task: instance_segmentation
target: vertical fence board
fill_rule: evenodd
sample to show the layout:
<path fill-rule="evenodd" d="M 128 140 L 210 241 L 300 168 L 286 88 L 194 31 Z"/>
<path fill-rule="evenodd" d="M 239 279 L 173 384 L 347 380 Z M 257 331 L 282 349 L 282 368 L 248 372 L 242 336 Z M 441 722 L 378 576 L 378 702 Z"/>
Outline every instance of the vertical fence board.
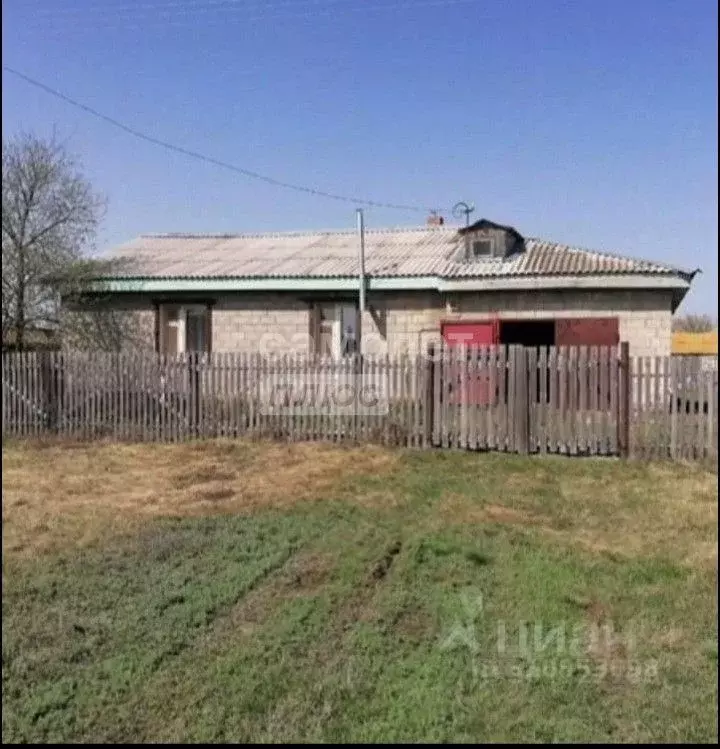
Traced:
<path fill-rule="evenodd" d="M 691 409 L 695 417 L 692 436 L 693 444 L 693 449 L 692 460 L 703 460 L 703 447 L 705 434 L 704 423 L 704 414 L 705 408 L 704 391 L 702 387 L 703 374 L 699 371 L 701 363 L 693 356 L 693 380 Z"/>
<path fill-rule="evenodd" d="M 357 371 L 359 375 L 353 382 L 352 389 L 352 412 L 351 417 L 357 421 L 357 432 L 354 441 L 369 441 L 372 437 L 372 424 L 370 415 L 364 410 L 362 391 L 365 386 L 372 381 L 372 355 L 368 354 L 360 358 L 360 365 Z M 349 360 L 349 373 L 354 371 L 351 360 Z"/>
<path fill-rule="evenodd" d="M 645 459 L 652 458 L 652 438 L 654 426 L 653 382 L 652 361 L 652 357 L 646 355 L 643 359 L 644 381 L 643 395 L 644 399 L 643 410 L 645 418 L 645 428 L 643 431 L 644 443 L 643 452 Z"/>
<path fill-rule="evenodd" d="M 548 405 L 546 411 L 546 438 L 548 451 L 553 453 L 557 451 L 559 447 L 557 436 L 557 411 L 559 402 L 558 391 L 559 374 L 558 370 L 557 349 L 556 345 L 548 348 L 548 365 L 547 369 L 548 385 Z"/>
<path fill-rule="evenodd" d="M 142 382 L 142 371 L 143 355 L 140 351 L 133 355 L 132 363 L 131 380 L 132 394 L 134 401 L 134 405 L 132 426 L 133 428 L 132 439 L 142 439 L 144 435 L 142 425 L 142 403 L 143 399 Z"/>
<path fill-rule="evenodd" d="M 696 388 L 697 396 L 698 428 L 696 440 L 696 452 L 695 459 L 701 461 L 706 458 L 705 443 L 707 431 L 706 420 L 707 397 L 705 385 L 706 378 L 706 374 L 701 367 L 701 361 L 698 361 L 698 380 Z"/>
<path fill-rule="evenodd" d="M 508 437 L 507 422 L 507 408 L 508 394 L 507 390 L 508 378 L 508 349 L 505 345 L 498 348 L 497 370 L 498 384 L 498 402 L 496 412 L 496 421 L 497 449 L 503 450 L 507 450 L 507 441 Z"/>
<path fill-rule="evenodd" d="M 608 415 L 609 430 L 610 432 L 607 441 L 613 453 L 620 454 L 621 449 L 620 436 L 622 431 L 623 444 L 629 445 L 629 439 L 626 426 L 627 420 L 627 400 L 630 391 L 626 391 L 627 383 L 627 373 L 621 370 L 621 360 L 627 347 L 621 344 L 620 348 L 606 349 L 609 364 L 608 371 L 609 381 L 610 411 Z M 621 418 L 621 408 L 625 414 L 625 418 Z M 627 458 L 627 452 L 623 453 Z"/>
<path fill-rule="evenodd" d="M 595 376 L 592 386 L 595 405 L 594 436 L 593 440 L 596 452 L 602 455 L 613 454 L 617 448 L 618 410 L 620 382 L 618 376 L 618 358 L 615 350 L 606 346 L 602 346 L 595 349 L 595 361 L 594 366 Z"/>
<path fill-rule="evenodd" d="M 19 405 L 21 413 L 21 434 L 25 439 L 28 435 L 28 410 L 27 406 L 28 378 L 27 353 L 21 351 L 20 358 L 20 385 L 19 390 L 20 396 L 19 401 Z"/>
<path fill-rule="evenodd" d="M 655 356 L 652 363 L 653 373 L 653 392 L 652 396 L 653 404 L 653 429 L 651 437 L 651 455 L 653 459 L 658 459 L 661 455 L 661 443 L 663 439 L 662 430 L 664 426 L 660 398 L 661 389 L 662 361 L 661 357 Z"/>
<path fill-rule="evenodd" d="M 182 401 L 181 391 L 176 369 L 176 357 L 170 354 L 164 356 L 165 383 L 164 388 L 166 415 L 167 440 L 174 443 L 178 441 L 179 422 L 181 417 Z"/>
<path fill-rule="evenodd" d="M 710 460 L 714 457 L 714 434 L 713 423 L 714 419 L 715 381 L 714 373 L 711 371 L 705 373 L 705 398 L 707 405 L 707 415 L 705 429 L 705 446 L 703 457 Z"/>
<path fill-rule="evenodd" d="M 9 379 L 10 375 L 8 369 L 9 359 L 5 352 L 2 352 L 2 412 L 1 416 L 2 422 L 2 437 L 5 438 L 11 436 L 10 427 L 12 420 L 8 395 L 9 393 Z"/>
<path fill-rule="evenodd" d="M 683 384 L 683 398 L 684 402 L 683 411 L 685 418 L 685 459 L 691 461 L 694 457 L 694 439 L 696 432 L 696 418 L 693 403 L 695 393 L 695 389 L 693 379 L 693 363 L 691 357 L 684 357 L 685 374 Z"/>
<path fill-rule="evenodd" d="M 645 425 L 645 419 L 643 398 L 644 392 L 644 362 L 642 357 L 633 357 L 634 369 L 634 391 L 632 401 L 632 416 L 631 427 L 633 434 L 631 441 L 632 453 L 633 457 L 644 458 L 644 441 L 642 435 Z"/>
<path fill-rule="evenodd" d="M 526 369 L 528 421 L 528 451 L 532 453 L 537 452 L 539 448 L 537 437 L 537 424 L 539 397 L 538 372 L 538 348 L 532 347 L 526 351 L 527 363 Z"/>
<path fill-rule="evenodd" d="M 293 379 L 294 387 L 297 391 L 295 402 L 293 409 L 293 439 L 297 441 L 305 439 L 305 427 L 309 393 L 307 375 L 308 370 L 304 363 L 304 357 L 298 352 L 296 352 L 292 362 L 293 369 Z"/>
<path fill-rule="evenodd" d="M 448 434 L 449 424 L 448 413 L 449 381 L 448 352 L 447 345 L 443 342 L 441 345 L 440 362 L 440 375 L 441 397 L 439 411 L 439 421 L 441 425 L 440 432 L 440 447 L 447 448 L 449 443 Z"/>
<path fill-rule="evenodd" d="M 409 400 L 410 396 L 409 387 L 409 354 L 403 353 L 401 360 L 401 391 L 402 413 L 402 440 L 401 444 L 406 447 L 411 446 L 410 433 L 410 405 Z"/>
<path fill-rule="evenodd" d="M 230 362 L 231 432 L 232 437 L 248 437 L 250 425 L 250 404 L 248 396 L 248 372 L 247 357 L 245 352 L 232 352 Z"/>
<path fill-rule="evenodd" d="M 478 346 L 474 346 L 472 355 L 469 362 L 470 368 L 470 392 L 469 445 L 470 449 L 477 450 L 481 448 L 482 444 L 482 434 L 481 419 L 484 415 L 482 412 L 483 389 L 484 389 L 482 364 L 483 360 L 483 349 Z"/>
<path fill-rule="evenodd" d="M 319 379 L 318 369 L 319 365 L 319 357 L 315 355 L 312 359 L 310 371 L 311 387 L 311 396 L 312 406 L 310 414 L 310 431 L 309 435 L 311 440 L 316 440 L 318 437 L 318 433 Z"/>
<path fill-rule="evenodd" d="M 675 459 L 680 460 L 685 459 L 685 423 L 684 402 L 682 398 L 682 390 L 685 374 L 685 369 L 684 365 L 685 357 L 673 357 L 674 368 L 673 379 L 673 396 L 672 394 L 673 409 L 674 445 Z"/>
<path fill-rule="evenodd" d="M 483 447 L 490 450 L 494 449 L 495 441 L 494 418 L 496 403 L 497 373 L 497 352 L 495 346 L 486 347 L 484 355 L 485 375 L 487 386 L 487 396 L 485 400 L 484 411 L 484 428 Z"/>
<path fill-rule="evenodd" d="M 515 354 L 515 364 L 516 401 L 514 427 L 515 435 L 515 451 L 521 454 L 528 454 L 528 423 L 529 403 L 527 361 L 527 348 L 518 345 Z"/>
<path fill-rule="evenodd" d="M 443 377 L 444 384 L 443 395 L 443 404 L 445 428 L 444 446 L 450 448 L 453 444 L 454 422 L 454 403 L 456 386 L 453 380 L 453 349 L 447 345 L 444 352 L 445 361 L 444 366 L 445 371 Z"/>
<path fill-rule="evenodd" d="M 9 388 L 8 378 L 9 376 L 7 368 L 7 358 L 5 352 L 2 352 L 2 412 L 0 417 L 2 421 L 2 437 L 5 438 L 9 436 L 9 426 L 11 417 L 7 396 Z"/>
<path fill-rule="evenodd" d="M 558 387 L 559 400 L 558 407 L 558 415 L 560 452 L 565 453 L 569 453 L 569 438 L 567 426 L 568 392 L 568 356 L 566 347 L 559 347 L 558 352 L 559 378 Z"/>
<path fill-rule="evenodd" d="M 576 454 L 585 454 L 586 448 L 587 391 L 587 379 L 588 375 L 587 358 L 587 347 L 579 346 L 575 349 L 574 358 L 574 365 L 575 373 L 573 377 L 573 388 L 575 392 L 574 401 L 575 416 L 573 420 L 575 427 L 574 450 Z"/>
<path fill-rule="evenodd" d="M 445 398 L 444 389 L 445 385 L 444 356 L 444 345 L 441 340 L 433 349 L 434 357 L 434 370 L 433 379 L 434 395 L 433 412 L 434 416 L 433 431 L 433 447 L 442 447 L 444 439 L 445 420 L 444 411 L 444 402 Z"/>
<path fill-rule="evenodd" d="M 588 390 L 587 397 L 587 403 L 588 413 L 586 422 L 587 426 L 586 438 L 588 454 L 593 455 L 598 454 L 598 428 L 599 398 L 599 355 L 597 346 L 590 346 L 587 353 L 588 379 L 587 386 Z"/>
<path fill-rule="evenodd" d="M 32 397 L 31 352 L 24 352 L 24 357 L 23 368 L 24 372 L 23 389 L 23 403 L 24 427 L 25 437 L 29 439 L 32 435 Z"/>
<path fill-rule="evenodd" d="M 288 398 L 286 416 L 287 433 L 286 438 L 291 442 L 297 441 L 298 435 L 297 427 L 298 417 L 298 408 L 300 383 L 299 374 L 300 370 L 297 364 L 297 357 L 295 351 L 287 356 L 287 364 L 288 370 L 286 373 Z"/>
<path fill-rule="evenodd" d="M 507 347 L 507 355 L 505 365 L 504 380 L 507 384 L 506 397 L 506 405 L 504 422 L 505 432 L 506 436 L 504 446 L 505 451 L 512 452 L 516 450 L 515 414 L 517 403 L 516 361 L 516 355 L 517 349 L 515 345 L 511 345 Z"/>
<path fill-rule="evenodd" d="M 547 420 L 549 391 L 548 390 L 548 348 L 544 346 L 539 349 L 538 365 L 539 385 L 539 391 L 536 426 L 536 438 L 538 445 L 539 453 L 546 454 L 548 447 L 548 425 Z"/>
<path fill-rule="evenodd" d="M 595 375 L 591 384 L 594 400 L 594 428 L 593 443 L 595 451 L 603 456 L 611 451 L 610 440 L 615 421 L 614 405 L 611 401 L 611 392 L 618 387 L 619 383 L 613 380 L 611 374 L 611 361 L 614 357 L 613 352 L 603 345 L 601 348 L 594 347 L 594 352 L 595 359 L 593 367 Z"/>
<path fill-rule="evenodd" d="M 676 461 L 678 454 L 678 418 L 677 395 L 677 383 L 678 379 L 677 375 L 678 361 L 678 357 L 671 357 L 669 363 L 670 367 L 669 390 L 670 430 L 670 458 Z"/>
<path fill-rule="evenodd" d="M 147 384 L 146 380 L 147 358 L 144 351 L 138 355 L 137 384 L 136 388 L 138 396 L 138 403 L 139 425 L 140 436 L 143 441 L 146 441 L 148 436 L 147 425 Z"/>
<path fill-rule="evenodd" d="M 32 401 L 33 405 L 31 429 L 33 438 L 38 438 L 40 431 L 40 425 L 41 415 L 43 411 L 43 404 L 40 397 L 38 371 L 38 357 L 37 352 L 32 352 L 31 357 Z"/>

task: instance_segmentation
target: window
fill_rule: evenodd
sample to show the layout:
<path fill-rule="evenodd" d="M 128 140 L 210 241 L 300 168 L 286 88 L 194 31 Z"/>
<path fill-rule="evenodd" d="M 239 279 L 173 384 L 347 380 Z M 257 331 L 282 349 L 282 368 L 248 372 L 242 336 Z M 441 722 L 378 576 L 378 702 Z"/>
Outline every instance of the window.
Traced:
<path fill-rule="evenodd" d="M 352 304 L 320 304 L 316 309 L 317 328 L 315 335 L 315 354 L 337 358 L 357 353 L 357 307 Z"/>
<path fill-rule="evenodd" d="M 481 239 L 472 241 L 472 252 L 473 258 L 493 257 L 493 243 L 492 239 Z"/>
<path fill-rule="evenodd" d="M 210 313 L 205 309 L 188 309 L 186 315 L 186 350 L 196 352 L 204 352 L 209 350 L 206 340 L 206 335 L 207 315 Z"/>
<path fill-rule="evenodd" d="M 160 353 L 171 355 L 187 352 L 210 352 L 210 309 L 205 305 L 161 305 L 159 309 L 159 338 L 158 345 Z"/>

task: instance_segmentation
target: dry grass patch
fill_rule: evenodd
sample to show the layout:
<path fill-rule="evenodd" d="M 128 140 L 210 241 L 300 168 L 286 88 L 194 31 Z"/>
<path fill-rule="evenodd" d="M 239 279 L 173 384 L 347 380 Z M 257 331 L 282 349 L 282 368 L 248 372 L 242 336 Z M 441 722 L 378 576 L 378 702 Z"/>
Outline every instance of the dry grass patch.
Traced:
<path fill-rule="evenodd" d="M 438 522 L 481 524 L 493 523 L 531 527 L 556 541 L 593 552 L 635 557 L 649 554 L 666 553 L 678 561 L 695 568 L 707 569 L 717 566 L 718 487 L 716 474 L 695 466 L 664 464 L 634 464 L 567 461 L 550 459 L 522 472 L 510 472 L 497 483 L 501 490 L 476 495 L 471 491 L 445 492 L 438 506 Z"/>
<path fill-rule="evenodd" d="M 192 444 L 126 444 L 52 445 L 18 444 L 3 448 L 3 546 L 6 551 L 31 553 L 66 543 L 85 543 L 110 530 L 121 530 L 149 516 L 181 516 L 217 513 L 241 513 L 269 507 L 284 507 L 341 493 L 346 480 L 365 474 L 376 476 L 392 470 L 399 457 L 378 447 L 347 448 L 319 443 L 251 443 L 218 441 Z"/>
<path fill-rule="evenodd" d="M 699 468 L 649 464 L 646 471 L 612 485 L 575 477 L 561 478 L 560 483 L 564 504 L 563 517 L 569 527 L 561 529 L 566 536 L 575 537 L 586 546 L 595 545 L 620 554 L 634 555 L 651 554 L 664 551 L 693 566 L 708 559 L 717 559 L 717 535 L 718 511 L 717 475 Z"/>
<path fill-rule="evenodd" d="M 550 518 L 532 514 L 526 511 L 503 505 L 493 504 L 475 504 L 470 497 L 457 493 L 447 493 L 442 497 L 439 507 L 440 514 L 444 520 L 456 523 L 495 523 L 517 525 L 535 525 L 552 522 Z"/>

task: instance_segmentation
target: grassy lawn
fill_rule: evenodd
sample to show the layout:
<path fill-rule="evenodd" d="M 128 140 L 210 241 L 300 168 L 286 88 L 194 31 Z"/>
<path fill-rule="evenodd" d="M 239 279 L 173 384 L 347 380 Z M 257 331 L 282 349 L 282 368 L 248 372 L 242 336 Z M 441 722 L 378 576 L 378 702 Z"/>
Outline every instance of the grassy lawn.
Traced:
<path fill-rule="evenodd" d="M 717 476 L 696 467 L 467 453 L 393 451 L 376 448 L 210 442 L 196 445 L 4 445 L 3 450 L 3 561 L 2 732 L 4 741 L 635 741 L 715 741 L 717 737 Z"/>

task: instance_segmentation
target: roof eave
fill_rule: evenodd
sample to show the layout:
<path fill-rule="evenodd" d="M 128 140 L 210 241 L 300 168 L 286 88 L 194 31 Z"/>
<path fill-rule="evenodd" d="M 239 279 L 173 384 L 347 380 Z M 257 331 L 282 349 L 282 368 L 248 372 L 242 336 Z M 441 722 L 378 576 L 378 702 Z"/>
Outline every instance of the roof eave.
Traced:
<path fill-rule="evenodd" d="M 686 296 L 696 275 L 702 272 L 698 267 L 694 271 L 677 271 L 678 276 L 685 281 L 685 287 L 679 287 L 673 290 L 671 305 L 671 312 L 674 314 Z"/>
<path fill-rule="evenodd" d="M 692 279 L 673 274 L 597 274 L 593 275 L 565 275 L 447 278 L 435 276 L 393 277 L 368 277 L 367 288 L 371 291 L 401 291 L 426 290 L 442 292 L 525 291 L 544 289 L 660 289 L 675 290 L 685 296 Z M 276 277 L 254 278 L 233 278 L 229 277 L 207 278 L 168 278 L 137 277 L 121 279 L 106 279 L 98 283 L 94 290 L 110 293 L 141 293 L 201 291 L 208 292 L 323 291 L 358 291 L 359 286 L 358 277 L 300 278 Z"/>

